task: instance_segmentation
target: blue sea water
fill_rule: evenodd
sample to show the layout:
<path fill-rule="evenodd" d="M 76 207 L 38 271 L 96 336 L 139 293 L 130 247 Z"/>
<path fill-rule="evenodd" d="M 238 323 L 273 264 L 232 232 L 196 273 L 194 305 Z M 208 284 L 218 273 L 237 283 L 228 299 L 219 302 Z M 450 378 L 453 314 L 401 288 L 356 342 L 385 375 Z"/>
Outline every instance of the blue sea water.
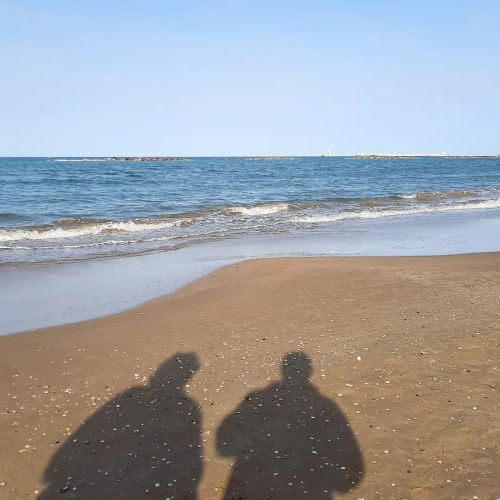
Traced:
<path fill-rule="evenodd" d="M 0 262 L 41 262 L 85 259 L 174 249 L 197 243 L 265 233 L 289 233 L 329 229 L 334 234 L 338 221 L 413 216 L 435 212 L 480 211 L 500 208 L 500 158 L 421 157 L 398 159 L 358 159 L 351 157 L 300 157 L 285 159 L 228 158 L 190 158 L 182 160 L 150 162 L 112 161 L 100 158 L 0 158 Z"/>

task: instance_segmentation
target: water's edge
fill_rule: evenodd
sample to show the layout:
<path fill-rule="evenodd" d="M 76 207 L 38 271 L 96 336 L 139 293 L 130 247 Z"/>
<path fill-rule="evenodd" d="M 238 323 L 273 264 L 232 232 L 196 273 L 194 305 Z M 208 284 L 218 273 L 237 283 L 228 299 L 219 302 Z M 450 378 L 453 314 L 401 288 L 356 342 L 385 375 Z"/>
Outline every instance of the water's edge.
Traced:
<path fill-rule="evenodd" d="M 7 334 L 86 320 L 121 312 L 166 294 L 174 292 L 186 285 L 213 272 L 223 266 L 254 258 L 311 256 L 413 256 L 459 254 L 500 251 L 500 209 L 470 213 L 434 214 L 365 221 L 347 221 L 320 228 L 315 232 L 233 239 L 191 246 L 177 250 L 137 256 L 69 263 L 42 265 L 5 265 L 0 267 L 0 280 L 2 289 L 7 291 L 0 299 L 0 334 Z"/>

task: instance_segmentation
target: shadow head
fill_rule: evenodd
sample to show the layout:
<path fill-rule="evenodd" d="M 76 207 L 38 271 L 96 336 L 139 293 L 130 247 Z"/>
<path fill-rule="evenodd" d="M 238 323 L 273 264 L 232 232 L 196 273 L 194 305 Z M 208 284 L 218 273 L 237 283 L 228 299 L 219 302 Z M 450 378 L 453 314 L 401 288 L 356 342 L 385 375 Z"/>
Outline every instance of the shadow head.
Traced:
<path fill-rule="evenodd" d="M 303 352 L 298 351 L 289 353 L 282 359 L 282 373 L 285 380 L 300 382 L 308 382 L 313 370 L 313 365 L 312 360 L 308 355 Z"/>
<path fill-rule="evenodd" d="M 150 378 L 150 387 L 165 387 L 166 385 L 181 386 L 185 385 L 193 376 L 199 368 L 200 364 L 197 355 L 191 351 L 187 353 L 178 353 L 162 363 Z"/>

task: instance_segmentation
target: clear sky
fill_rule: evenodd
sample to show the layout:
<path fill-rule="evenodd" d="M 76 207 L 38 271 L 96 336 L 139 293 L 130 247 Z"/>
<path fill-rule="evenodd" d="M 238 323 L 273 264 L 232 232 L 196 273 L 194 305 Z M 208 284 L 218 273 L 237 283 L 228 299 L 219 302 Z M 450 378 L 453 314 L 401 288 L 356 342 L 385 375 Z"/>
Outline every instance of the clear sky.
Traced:
<path fill-rule="evenodd" d="M 301 0 L 198 1 L 188 0 L 0 0 L 0 156 L 173 155 L 317 155 L 332 144 L 336 155 L 363 152 L 412 152 L 500 153 L 500 1 L 496 0 L 394 0 Z"/>

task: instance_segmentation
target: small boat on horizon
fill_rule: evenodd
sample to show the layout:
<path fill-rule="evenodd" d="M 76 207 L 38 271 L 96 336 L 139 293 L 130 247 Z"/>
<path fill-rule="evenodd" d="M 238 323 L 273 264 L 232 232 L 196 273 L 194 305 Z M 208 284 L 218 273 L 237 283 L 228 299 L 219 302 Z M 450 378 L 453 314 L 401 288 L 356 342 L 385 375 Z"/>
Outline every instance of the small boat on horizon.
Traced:
<path fill-rule="evenodd" d="M 321 156 L 324 157 L 329 157 L 333 156 L 332 150 L 332 146 L 330 146 L 327 150 L 323 152 Z"/>

